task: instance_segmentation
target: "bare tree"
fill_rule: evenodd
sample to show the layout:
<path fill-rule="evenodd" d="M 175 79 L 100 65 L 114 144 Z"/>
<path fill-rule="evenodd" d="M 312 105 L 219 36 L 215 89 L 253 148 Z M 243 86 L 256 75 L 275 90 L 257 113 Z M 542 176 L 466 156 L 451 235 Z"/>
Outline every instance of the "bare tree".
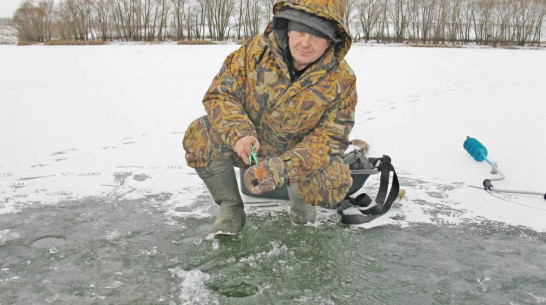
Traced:
<path fill-rule="evenodd" d="M 169 0 L 157 0 L 159 1 L 157 7 L 156 13 L 156 17 L 159 23 L 159 28 L 157 31 L 157 37 L 160 42 L 164 39 L 164 32 L 167 31 L 167 22 L 170 10 L 171 10 L 171 4 Z M 154 27 L 154 31 L 155 33 L 155 29 Z"/>
<path fill-rule="evenodd" d="M 409 0 L 408 5 L 408 31 L 409 39 L 412 40 L 419 39 L 421 30 L 420 23 L 421 18 L 420 15 L 421 11 L 421 7 L 419 1 L 421 0 Z"/>
<path fill-rule="evenodd" d="M 532 1 L 528 0 L 515 0 L 515 9 L 516 13 L 515 24 L 515 41 L 520 45 L 525 45 L 528 40 L 530 39 L 532 30 L 534 29 L 535 18 L 536 12 L 533 10 Z"/>
<path fill-rule="evenodd" d="M 237 9 L 234 13 L 235 23 L 234 27 L 236 32 L 236 36 L 237 40 L 241 40 L 242 36 L 242 31 L 243 31 L 245 15 L 246 7 L 246 0 L 237 0 Z M 245 37 L 246 39 L 246 34 Z"/>
<path fill-rule="evenodd" d="M 210 35 L 212 40 L 225 40 L 228 27 L 230 19 L 232 15 L 234 4 L 234 0 L 206 0 L 206 12 L 209 30 Z"/>
<path fill-rule="evenodd" d="M 207 15 L 208 7 L 209 3 L 208 0 L 196 0 L 195 7 L 195 11 L 194 18 L 196 26 L 195 29 L 196 38 L 199 39 L 204 39 L 205 35 L 205 30 L 207 22 Z"/>
<path fill-rule="evenodd" d="M 194 33 L 196 33 L 197 23 L 194 18 L 195 13 L 194 10 L 193 6 L 192 6 L 188 4 L 186 7 L 185 13 L 183 15 L 184 22 L 184 26 L 186 29 L 187 36 L 190 41 L 193 37 Z"/>
<path fill-rule="evenodd" d="M 184 26 L 186 10 L 186 5 L 188 5 L 187 0 L 172 0 L 172 6 L 173 28 L 176 34 L 177 41 L 184 40 Z"/>
<path fill-rule="evenodd" d="M 358 18 L 366 43 L 370 40 L 373 33 L 381 17 L 381 4 L 379 0 L 362 0 L 357 3 Z"/>
<path fill-rule="evenodd" d="M 92 4 L 95 14 L 95 23 L 100 33 L 100 38 L 105 41 L 111 38 L 109 34 L 109 24 L 111 20 L 112 0 L 94 0 Z"/>
<path fill-rule="evenodd" d="M 481 44 L 487 44 L 489 40 L 490 34 L 491 15 L 493 3 L 493 1 L 489 0 L 478 0 L 476 8 L 473 12 L 472 16 L 474 29 L 475 39 L 476 43 Z"/>
<path fill-rule="evenodd" d="M 349 35 L 351 32 L 352 24 L 356 17 L 355 16 L 355 11 L 357 7 L 357 0 L 345 0 L 344 3 L 345 8 L 345 12 L 343 16 L 341 17 L 343 18 L 342 22 L 346 28 L 349 32 Z"/>
<path fill-rule="evenodd" d="M 245 0 L 245 10 L 243 22 L 244 33 L 245 39 L 254 36 L 258 34 L 260 30 L 260 15 L 261 17 L 260 0 Z"/>
<path fill-rule="evenodd" d="M 390 30 L 388 14 L 389 8 L 389 0 L 381 0 L 380 6 L 381 10 L 378 27 L 378 31 L 376 36 L 378 39 L 378 41 L 385 42 L 389 42 L 390 40 Z"/>
<path fill-rule="evenodd" d="M 406 29 L 408 24 L 407 15 L 407 6 L 405 0 L 392 0 L 391 5 L 388 10 L 391 24 L 393 24 L 395 39 L 396 42 L 401 42 L 404 40 L 406 33 Z"/>
<path fill-rule="evenodd" d="M 44 34 L 45 13 L 44 9 L 36 5 L 31 1 L 28 0 L 23 2 L 19 8 L 16 11 L 13 17 L 13 22 L 18 32 L 19 39 L 25 41 L 30 41 L 39 42 L 44 41 L 45 32 Z"/>
<path fill-rule="evenodd" d="M 435 7 L 435 11 L 434 16 L 435 18 L 433 22 L 433 43 L 445 42 L 445 38 L 446 22 L 448 14 L 448 9 L 449 1 L 453 0 L 437 0 L 437 4 Z"/>
<path fill-rule="evenodd" d="M 155 36 L 155 31 L 156 16 L 157 4 L 156 0 L 137 0 L 134 13 L 136 17 L 135 19 L 136 27 L 135 36 L 136 34 L 135 40 L 153 40 Z"/>
<path fill-rule="evenodd" d="M 113 17 L 114 25 L 116 29 L 118 37 L 123 40 L 127 41 L 135 38 L 135 28 L 134 30 L 135 22 L 135 18 L 134 14 L 135 8 L 135 3 L 131 0 L 113 0 Z"/>
<path fill-rule="evenodd" d="M 87 40 L 92 38 L 92 29 L 91 6 L 91 2 L 87 0 L 65 0 L 59 4 L 59 16 L 62 23 L 64 23 L 64 32 L 63 39 Z"/>
<path fill-rule="evenodd" d="M 51 38 L 53 34 L 53 25 L 55 17 L 54 14 L 55 14 L 54 7 L 54 0 L 44 0 L 40 2 L 39 1 L 38 6 L 42 9 L 43 9 L 45 15 L 44 18 L 44 23 L 43 27 L 44 35 L 44 40 L 46 41 L 51 40 Z"/>
<path fill-rule="evenodd" d="M 459 32 L 459 25 L 461 18 L 461 6 L 462 0 L 454 0 L 447 3 L 448 9 L 447 14 L 448 12 L 446 27 L 446 36 L 447 40 L 454 44 L 457 40 L 457 36 Z"/>
<path fill-rule="evenodd" d="M 459 22 L 459 32 L 458 39 L 462 40 L 463 44 L 469 43 L 471 39 L 472 26 L 474 13 L 477 8 L 476 2 L 472 0 L 463 0 L 461 8 L 461 13 Z"/>
<path fill-rule="evenodd" d="M 277 1 L 278 0 L 261 0 L 262 6 L 263 7 L 265 8 L 263 13 L 263 19 L 265 22 L 265 24 L 267 24 L 272 20 L 273 16 L 273 10 L 272 12 L 273 7 Z"/>
<path fill-rule="evenodd" d="M 542 36 L 543 21 L 544 21 L 546 14 L 546 2 L 542 0 L 534 0 L 533 3 L 536 9 L 535 8 L 536 16 L 536 21 L 534 26 L 534 30 L 533 43 L 540 45 Z"/>
<path fill-rule="evenodd" d="M 433 24 L 435 17 L 435 8 L 437 4 L 437 0 L 422 0 L 419 2 L 421 9 L 421 20 L 420 24 L 421 34 L 421 38 L 423 42 L 429 42 L 432 35 L 432 30 Z"/>

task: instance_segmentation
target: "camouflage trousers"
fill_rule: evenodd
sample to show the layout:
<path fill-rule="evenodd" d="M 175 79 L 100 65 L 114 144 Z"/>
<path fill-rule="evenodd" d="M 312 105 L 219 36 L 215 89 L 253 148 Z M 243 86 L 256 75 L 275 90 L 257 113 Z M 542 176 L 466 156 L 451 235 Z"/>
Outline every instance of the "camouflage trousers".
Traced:
<path fill-rule="evenodd" d="M 311 205 L 318 205 L 325 208 L 333 208 L 344 199 L 352 183 L 351 173 L 348 165 L 344 164 L 340 157 L 333 157 L 327 165 L 317 172 L 303 177 L 297 177 L 298 189 L 301 196 Z M 215 133 L 205 115 L 192 122 L 186 131 L 183 141 L 183 146 L 186 152 L 186 161 L 188 165 L 193 168 L 198 168 L 207 167 L 217 160 L 231 160 L 235 166 L 243 169 L 247 168 L 240 157 L 231 149 L 227 147 L 221 139 L 219 134 Z M 268 149 L 270 145 L 261 142 L 260 149 L 258 153 L 258 157 L 264 157 L 273 154 Z"/>

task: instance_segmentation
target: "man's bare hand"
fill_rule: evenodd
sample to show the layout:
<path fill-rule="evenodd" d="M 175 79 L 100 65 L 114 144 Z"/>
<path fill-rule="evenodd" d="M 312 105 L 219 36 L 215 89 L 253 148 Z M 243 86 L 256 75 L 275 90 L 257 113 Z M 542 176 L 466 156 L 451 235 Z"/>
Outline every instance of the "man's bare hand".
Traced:
<path fill-rule="evenodd" d="M 253 136 L 245 136 L 237 141 L 234 148 L 235 153 L 236 153 L 242 158 L 243 162 L 247 165 L 249 165 L 249 161 L 248 158 L 251 154 L 251 144 L 254 148 L 254 151 L 257 153 L 259 150 L 260 146 L 259 142 L 257 138 Z"/>

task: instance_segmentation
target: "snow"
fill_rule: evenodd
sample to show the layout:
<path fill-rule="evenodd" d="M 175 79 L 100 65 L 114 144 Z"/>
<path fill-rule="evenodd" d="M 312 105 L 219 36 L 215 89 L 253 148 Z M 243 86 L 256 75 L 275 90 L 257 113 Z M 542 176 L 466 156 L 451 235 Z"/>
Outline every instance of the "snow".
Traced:
<path fill-rule="evenodd" d="M 213 211 L 208 207 L 192 210 L 182 210 L 206 192 L 203 183 L 185 163 L 181 143 L 184 131 L 192 120 L 205 114 L 200 100 L 225 58 L 237 45 L 185 46 L 162 44 L 155 45 L 58 46 L 0 46 L 0 213 L 15 213 L 30 206 L 55 204 L 60 201 L 95 196 L 112 196 L 125 199 L 154 198 L 168 208 L 168 214 L 183 217 L 208 217 Z M 354 45 L 347 58 L 358 78 L 357 122 L 351 137 L 364 139 L 372 144 L 372 154 L 391 156 L 406 194 L 401 207 L 363 227 L 391 224 L 431 223 L 448 224 L 495 221 L 546 232 L 546 201 L 537 195 L 489 194 L 477 188 L 489 174 L 489 164 L 475 162 L 461 145 L 467 136 L 475 137 L 489 149 L 489 159 L 497 162 L 507 179 L 494 183 L 495 187 L 546 192 L 545 130 L 546 98 L 546 53 L 542 50 L 517 50 L 482 48 L 441 49 Z"/>
<path fill-rule="evenodd" d="M 181 305 L 202 304 L 219 304 L 218 298 L 203 284 L 210 279 L 211 276 L 196 269 L 188 271 L 183 270 L 178 267 L 169 270 L 174 278 L 175 276 L 183 280 L 180 286 L 181 291 L 180 295 Z"/>

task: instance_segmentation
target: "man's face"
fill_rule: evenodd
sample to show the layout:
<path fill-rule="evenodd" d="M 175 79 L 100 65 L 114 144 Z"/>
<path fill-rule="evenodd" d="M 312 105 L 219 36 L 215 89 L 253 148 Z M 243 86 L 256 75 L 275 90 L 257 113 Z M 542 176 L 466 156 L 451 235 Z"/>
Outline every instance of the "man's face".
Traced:
<path fill-rule="evenodd" d="M 302 70 L 310 64 L 322 56 L 330 44 L 329 40 L 304 32 L 294 31 L 288 31 L 289 47 L 293 60 L 294 67 L 298 70 Z"/>

